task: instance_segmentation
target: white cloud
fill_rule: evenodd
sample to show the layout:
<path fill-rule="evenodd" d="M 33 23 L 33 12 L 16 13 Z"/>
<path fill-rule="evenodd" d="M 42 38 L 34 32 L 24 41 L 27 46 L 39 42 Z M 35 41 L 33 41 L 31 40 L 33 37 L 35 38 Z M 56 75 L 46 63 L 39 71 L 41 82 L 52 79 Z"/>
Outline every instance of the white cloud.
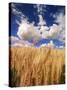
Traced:
<path fill-rule="evenodd" d="M 12 12 L 16 15 L 21 15 L 22 13 L 14 8 L 13 7 Z"/>
<path fill-rule="evenodd" d="M 39 21 L 38 25 L 46 25 L 46 21 L 44 20 L 42 15 L 43 15 L 44 12 L 46 12 L 46 5 L 40 4 L 36 4 L 38 5 L 34 5 L 34 8 L 38 9 L 37 10 Z"/>
<path fill-rule="evenodd" d="M 61 23 L 63 19 L 64 20 L 64 19 L 61 18 L 62 15 L 61 16 L 59 15 L 59 16 L 57 16 L 56 20 L 55 20 L 56 23 L 59 23 L 58 25 L 57 24 L 54 24 L 52 26 L 50 26 L 49 27 L 46 25 L 46 21 L 43 20 L 43 17 L 41 15 L 39 15 L 39 25 L 38 26 L 34 26 L 34 23 L 29 23 L 29 21 L 27 19 L 25 19 L 21 21 L 20 25 L 19 26 L 17 34 L 21 39 L 24 39 L 24 40 L 32 40 L 34 44 L 37 43 L 41 38 L 55 38 L 55 39 L 59 39 L 59 40 L 64 41 L 64 38 L 65 38 L 65 33 L 64 33 L 65 29 L 63 29 L 64 28 L 64 23 Z M 60 17 L 60 19 L 58 17 Z M 59 19 L 59 20 L 58 19 Z M 64 21 L 63 22 L 64 22 Z M 44 25 L 45 24 L 45 25 Z"/>
<path fill-rule="evenodd" d="M 43 44 L 41 44 L 40 47 L 46 47 L 48 45 L 45 43 Z"/>
<path fill-rule="evenodd" d="M 55 22 L 54 20 L 55 24 L 54 22 L 53 25 L 48 27 L 47 24 L 46 20 L 44 20 L 41 12 L 43 12 L 43 10 L 46 11 L 46 7 L 47 6 L 43 5 L 39 4 L 41 5 L 36 5 L 37 10 L 39 19 L 38 27 L 39 25 L 40 27 L 39 31 L 43 39 L 44 38 L 53 38 L 58 39 L 58 37 L 60 41 L 61 40 L 63 42 L 65 42 L 65 14 L 64 16 L 62 12 L 60 13 L 52 14 L 53 18 L 55 18 Z M 56 24 L 57 22 L 58 24 L 59 25 Z"/>
<path fill-rule="evenodd" d="M 46 21 L 43 19 L 42 15 L 38 15 L 39 19 L 39 21 L 38 25 L 42 25 L 40 26 L 45 25 L 46 25 Z"/>
<path fill-rule="evenodd" d="M 15 43 L 10 46 L 14 47 L 20 47 L 24 46 L 20 43 Z"/>
<path fill-rule="evenodd" d="M 15 4 L 12 3 L 11 6 L 12 13 L 18 17 L 22 20 L 23 19 L 27 19 L 27 17 L 20 11 L 18 9 Z M 20 22 L 18 21 L 16 20 L 16 22 Z"/>
<path fill-rule="evenodd" d="M 54 42 L 53 42 L 51 39 L 49 43 L 45 43 L 39 46 L 42 47 L 47 47 L 54 48 L 55 46 Z"/>
<path fill-rule="evenodd" d="M 53 24 L 53 25 L 49 27 L 47 26 L 42 26 L 41 25 L 40 32 L 42 36 L 42 38 L 53 38 L 57 37 L 57 36 L 59 32 L 59 26 L 55 24 Z"/>
<path fill-rule="evenodd" d="M 38 30 L 38 25 L 37 27 L 35 26 L 34 25 L 35 22 L 29 23 L 28 18 L 21 12 L 17 9 L 15 4 L 11 4 L 12 10 L 12 11 L 15 15 L 19 16 L 21 21 L 19 22 L 20 21 L 16 20 L 16 23 L 19 25 L 17 34 L 19 38 L 23 40 L 24 39 L 25 40 L 29 40 L 27 41 L 31 40 L 34 44 L 38 42 L 41 38 L 41 36 Z M 42 19 L 42 18 L 41 17 L 41 19 Z"/>
<path fill-rule="evenodd" d="M 50 32 L 46 30 L 50 29 L 46 26 L 41 26 L 39 31 L 41 35 L 42 38 L 47 38 L 48 36 L 48 32 Z"/>
<path fill-rule="evenodd" d="M 55 36 L 56 38 L 59 32 L 59 26 L 55 24 L 54 23 L 51 27 L 50 25 L 49 36 L 48 37 L 54 38 Z"/>
<path fill-rule="evenodd" d="M 9 39 L 11 43 L 10 45 L 13 46 L 20 46 L 18 47 L 25 46 L 33 46 L 33 44 L 28 42 L 29 41 L 21 40 L 17 37 L 15 36 L 11 36 Z"/>
<path fill-rule="evenodd" d="M 50 40 L 50 42 L 48 43 L 41 44 L 40 47 L 47 47 L 54 48 L 58 48 L 63 49 L 65 47 L 62 45 L 59 46 L 55 45 L 56 44 L 52 41 L 54 40 Z"/>
<path fill-rule="evenodd" d="M 22 15 L 22 12 L 21 12 L 17 9 L 15 4 L 12 3 L 11 6 L 12 13 L 16 15 Z"/>
<path fill-rule="evenodd" d="M 40 28 L 40 32 L 43 38 L 53 38 L 61 40 L 63 42 L 65 42 L 65 15 L 62 14 L 64 13 L 55 14 L 58 16 L 55 16 L 55 22 L 54 20 L 55 23 L 51 26 L 48 27 L 46 23 L 46 25 L 43 25 L 43 20 L 44 22 L 43 17 L 40 24 L 41 25 Z M 56 24 L 57 22 L 58 24 L 59 25 Z M 45 22 L 46 22 L 46 21 L 45 20 Z"/>
<path fill-rule="evenodd" d="M 37 28 L 38 27 L 35 27 L 32 23 L 31 25 L 28 21 L 24 21 L 22 20 L 21 24 L 19 26 L 17 34 L 20 38 L 20 39 L 29 40 L 27 41 L 31 40 L 34 44 L 38 42 L 41 38 L 41 36 Z"/>
<path fill-rule="evenodd" d="M 36 8 L 39 15 L 40 14 L 44 14 L 42 13 L 46 12 L 46 5 L 40 4 L 36 4 L 38 5 L 34 5 L 34 8 Z"/>
<path fill-rule="evenodd" d="M 61 41 L 65 42 L 65 15 L 62 14 L 64 13 L 60 13 L 60 14 L 56 16 L 55 22 L 59 24 L 59 29 L 60 31 L 59 36 L 58 36 Z"/>
<path fill-rule="evenodd" d="M 66 27 L 65 26 L 65 15 L 62 14 L 64 13 L 60 13 L 60 14 L 56 16 L 56 18 L 55 22 L 59 24 L 61 27 L 62 28 Z"/>
<path fill-rule="evenodd" d="M 9 37 L 9 41 L 12 45 L 13 44 L 19 40 L 17 37 L 13 36 Z"/>
<path fill-rule="evenodd" d="M 59 46 L 60 49 L 61 47 L 61 49 L 65 47 L 63 46 Z"/>
<path fill-rule="evenodd" d="M 47 46 L 50 47 L 54 48 L 55 46 L 53 41 L 51 39 Z"/>

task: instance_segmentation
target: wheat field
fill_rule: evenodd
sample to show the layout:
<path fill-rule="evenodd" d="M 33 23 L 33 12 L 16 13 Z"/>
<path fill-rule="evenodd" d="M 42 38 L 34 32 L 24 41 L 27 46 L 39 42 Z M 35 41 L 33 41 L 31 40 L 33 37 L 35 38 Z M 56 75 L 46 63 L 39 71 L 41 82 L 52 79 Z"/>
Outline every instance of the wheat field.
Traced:
<path fill-rule="evenodd" d="M 37 48 L 33 47 L 12 47 L 10 48 L 9 49 L 10 54 L 9 57 L 9 86 L 13 87 L 24 86 L 30 86 L 45 85 L 63 84 L 65 83 L 65 50 L 63 49 L 48 48 L 46 47 Z"/>

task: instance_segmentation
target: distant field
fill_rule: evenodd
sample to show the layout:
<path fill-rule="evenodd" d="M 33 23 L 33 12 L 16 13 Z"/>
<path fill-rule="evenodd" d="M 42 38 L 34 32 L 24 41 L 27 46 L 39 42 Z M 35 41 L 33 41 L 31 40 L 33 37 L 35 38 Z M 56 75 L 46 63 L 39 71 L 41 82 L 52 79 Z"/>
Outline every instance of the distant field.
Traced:
<path fill-rule="evenodd" d="M 29 86 L 44 85 L 62 84 L 66 83 L 65 82 L 65 60 L 64 62 L 65 58 L 65 50 L 63 49 L 45 48 L 47 47 L 38 48 L 30 47 L 21 47 L 23 48 L 17 47 L 11 47 L 9 50 L 10 54 L 9 61 L 9 66 L 10 64 L 9 69 L 10 67 L 9 72 L 9 76 L 10 74 L 9 80 L 10 78 L 9 86 L 15 87 L 18 86 Z"/>

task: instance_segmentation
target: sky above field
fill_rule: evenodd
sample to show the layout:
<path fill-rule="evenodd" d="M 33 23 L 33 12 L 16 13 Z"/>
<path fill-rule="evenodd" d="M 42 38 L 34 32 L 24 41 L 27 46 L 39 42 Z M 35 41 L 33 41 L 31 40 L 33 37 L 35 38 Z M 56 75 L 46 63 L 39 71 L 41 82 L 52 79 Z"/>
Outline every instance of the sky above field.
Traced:
<path fill-rule="evenodd" d="M 10 19 L 9 23 L 10 27 L 9 30 L 9 34 L 10 38 L 8 39 L 12 40 L 10 42 L 12 43 L 9 43 L 13 46 L 28 46 L 41 47 L 46 46 L 48 47 L 63 48 L 65 47 L 65 7 L 63 6 L 51 5 L 35 4 L 28 4 L 16 3 L 12 3 L 10 4 L 9 5 L 9 17 Z"/>

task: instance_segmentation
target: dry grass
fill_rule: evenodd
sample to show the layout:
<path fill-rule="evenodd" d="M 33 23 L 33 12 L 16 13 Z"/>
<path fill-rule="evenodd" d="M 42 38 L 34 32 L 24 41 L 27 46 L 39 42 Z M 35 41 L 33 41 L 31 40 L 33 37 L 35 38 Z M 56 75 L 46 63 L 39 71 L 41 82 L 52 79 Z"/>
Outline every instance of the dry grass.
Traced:
<path fill-rule="evenodd" d="M 65 75 L 64 70 L 65 68 L 64 69 L 65 64 L 64 59 L 65 61 L 65 56 L 64 56 L 65 54 L 64 49 L 60 49 L 44 48 L 46 47 L 41 48 L 27 47 L 23 47 L 21 48 L 17 47 L 14 47 L 10 48 L 10 57 L 9 61 L 10 67 L 10 86 L 28 86 L 41 85 L 45 85 L 58 84 L 65 83 Z"/>

